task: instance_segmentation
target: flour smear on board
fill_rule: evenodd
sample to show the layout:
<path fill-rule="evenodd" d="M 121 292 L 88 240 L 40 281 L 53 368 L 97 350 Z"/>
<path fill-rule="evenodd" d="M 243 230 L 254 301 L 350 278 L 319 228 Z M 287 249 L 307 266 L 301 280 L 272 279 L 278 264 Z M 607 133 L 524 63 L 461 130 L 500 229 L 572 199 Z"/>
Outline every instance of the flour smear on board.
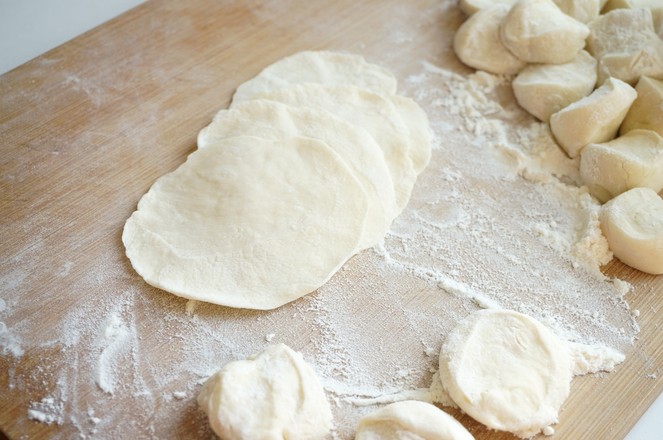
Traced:
<path fill-rule="evenodd" d="M 227 362 L 261 352 L 268 344 L 282 342 L 302 352 L 318 373 L 333 405 L 336 438 L 351 438 L 357 420 L 374 408 L 350 403 L 401 392 L 409 396 L 430 385 L 443 339 L 457 321 L 478 308 L 501 307 L 523 312 L 543 322 L 566 339 L 628 351 L 639 329 L 624 299 L 629 285 L 603 276 L 598 268 L 612 258 L 597 223 L 598 206 L 578 184 L 577 162 L 567 158 L 555 144 L 545 124 L 536 122 L 515 105 L 508 80 L 480 72 L 465 77 L 424 62 L 420 70 L 401 83 L 401 92 L 415 99 L 427 112 L 435 135 L 432 162 L 419 178 L 410 203 L 381 244 L 354 257 L 319 291 L 271 312 L 234 310 L 184 300 L 155 290 L 146 295 L 140 278 L 128 272 L 122 249 L 109 249 L 106 259 L 71 284 L 73 290 L 91 293 L 89 301 L 77 303 L 47 338 L 32 331 L 24 317 L 29 306 L 8 299 L 21 284 L 19 271 L 32 258 L 29 250 L 19 256 L 0 293 L 0 351 L 16 366 L 26 350 L 35 347 L 46 354 L 37 370 L 9 369 L 9 391 L 23 390 L 34 397 L 24 421 L 62 424 L 55 437 L 108 438 L 129 433 L 136 438 L 164 437 L 186 431 L 207 439 L 212 432 L 194 400 L 204 380 Z M 62 277 L 77 272 L 70 262 L 65 273 L 54 268 Z M 45 310 L 36 310 L 29 319 L 39 319 Z"/>

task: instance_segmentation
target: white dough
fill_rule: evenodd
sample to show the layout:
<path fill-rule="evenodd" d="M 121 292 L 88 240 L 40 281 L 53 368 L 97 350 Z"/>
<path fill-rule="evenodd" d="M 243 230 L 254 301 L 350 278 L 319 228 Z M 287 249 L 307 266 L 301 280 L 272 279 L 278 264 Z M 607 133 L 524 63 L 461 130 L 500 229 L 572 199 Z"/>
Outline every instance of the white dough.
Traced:
<path fill-rule="evenodd" d="M 397 212 L 393 183 L 386 165 L 382 151 L 370 134 L 358 126 L 344 121 L 325 111 L 293 107 L 278 102 L 256 99 L 238 105 L 231 109 L 218 112 L 213 122 L 201 131 L 198 136 L 198 147 L 203 148 L 229 137 L 250 135 L 272 140 L 279 140 L 302 136 L 321 140 L 334 150 L 345 161 L 368 195 L 368 212 L 361 247 L 366 248 L 374 245 L 383 238 Z"/>
<path fill-rule="evenodd" d="M 332 417 L 331 411 L 323 390 L 313 369 L 306 363 L 301 355 L 283 344 L 267 347 L 261 354 L 244 360 L 230 362 L 206 381 L 198 397 L 198 404 L 208 416 L 210 424 L 215 433 L 224 440 L 281 440 L 285 439 L 300 440 L 314 440 L 326 438 L 330 432 Z"/>
<path fill-rule="evenodd" d="M 663 81 L 658 80 L 643 76 L 638 82 L 635 88 L 638 96 L 632 105 L 627 115 L 620 128 L 620 135 L 634 129 L 646 129 L 656 131 L 659 135 L 663 136 Z"/>
<path fill-rule="evenodd" d="M 480 10 L 465 21 L 454 35 L 454 52 L 464 64 L 474 68 L 496 74 L 515 74 L 527 64 L 508 51 L 499 38 L 499 27 L 511 7 L 505 4 L 496 4 Z"/>
<path fill-rule="evenodd" d="M 217 141 L 215 145 L 197 150 L 175 171 L 160 178 L 140 200 L 138 208 L 126 222 L 122 238 L 133 267 L 149 284 L 182 297 L 228 306 L 255 309 L 271 309 L 292 301 L 320 287 L 359 249 L 367 211 L 367 195 L 344 161 L 323 142 L 306 138 L 295 138 L 284 141 L 273 141 L 252 137 L 240 137 Z"/>
<path fill-rule="evenodd" d="M 520 59 L 529 63 L 560 64 L 571 62 L 585 45 L 585 39 L 589 33 L 589 28 L 584 24 L 563 13 L 552 0 L 520 0 L 513 7 L 502 22 L 500 29 L 500 37 L 502 42 L 510 52 Z"/>
<path fill-rule="evenodd" d="M 281 59 L 267 67 L 256 76 L 238 87 L 233 97 L 232 105 L 254 98 L 259 95 L 295 84 L 314 83 L 329 85 L 353 85 L 377 92 L 396 93 L 397 81 L 393 75 L 385 69 L 379 66 L 368 62 L 362 57 L 358 55 L 327 51 L 304 51 Z"/>
<path fill-rule="evenodd" d="M 583 23 L 588 23 L 597 18 L 599 15 L 601 8 L 601 0 L 554 0 L 555 4 L 566 14 Z"/>
<path fill-rule="evenodd" d="M 360 419 L 356 431 L 355 440 L 473 440 L 474 438 L 456 419 L 431 404 L 419 401 L 402 401 L 390 404 Z"/>
<path fill-rule="evenodd" d="M 393 102 L 385 95 L 374 93 L 367 90 L 351 86 L 339 86 L 329 87 L 317 84 L 301 84 L 263 94 L 258 97 L 272 100 L 296 107 L 302 107 L 328 111 L 339 118 L 362 127 L 375 139 L 382 150 L 393 181 L 397 206 L 400 213 L 409 200 L 417 175 L 413 162 L 413 149 L 422 147 L 412 143 L 409 131 Z M 231 109 L 237 104 L 233 103 Z"/>
<path fill-rule="evenodd" d="M 650 188 L 634 188 L 614 198 L 602 207 L 600 217 L 601 228 L 615 256 L 628 265 L 644 272 L 655 274 L 663 274 L 663 200 Z"/>
<path fill-rule="evenodd" d="M 428 117 L 424 110 L 412 99 L 399 95 L 388 95 L 382 94 L 381 96 L 392 103 L 403 121 L 406 127 L 409 137 L 410 158 L 414 169 L 417 174 L 421 173 L 428 165 L 430 161 L 432 151 L 432 138 L 433 134 L 430 128 Z"/>
<path fill-rule="evenodd" d="M 635 85 L 641 76 L 645 75 L 663 79 L 663 41 L 659 38 L 654 29 L 652 14 L 649 9 L 615 9 L 601 16 L 590 24 L 590 34 L 587 39 L 587 50 L 598 59 L 598 81 L 600 85 L 610 77 L 616 78 Z"/>
<path fill-rule="evenodd" d="M 636 90 L 623 81 L 611 78 L 588 96 L 576 102 L 553 114 L 550 119 L 551 130 L 557 141 L 570 157 L 575 157 L 579 154 L 583 147 L 590 143 L 599 143 L 608 141 L 614 138 L 631 105 L 637 96 Z"/>
<path fill-rule="evenodd" d="M 572 376 L 572 363 L 567 344 L 556 337 L 552 332 L 535 320 L 527 316 L 513 311 L 488 309 L 476 312 L 460 322 L 452 331 L 443 345 L 440 355 L 440 378 L 453 400 L 460 408 L 478 421 L 493 429 L 511 432 L 523 438 L 528 438 L 557 423 L 559 410 L 568 395 Z"/>
<path fill-rule="evenodd" d="M 663 31 L 663 1 L 659 0 L 609 0 L 606 4 L 604 11 L 606 13 L 614 9 L 627 8 L 633 9 L 640 8 L 647 8 L 652 12 L 654 27 L 657 32 L 660 36 Z"/>
<path fill-rule="evenodd" d="M 580 174 L 583 181 L 588 187 L 592 195 L 596 197 L 599 201 L 604 202 L 630 189 L 637 187 L 648 187 L 659 193 L 663 188 L 663 138 L 654 131 L 637 129 L 633 130 L 618 138 L 604 144 L 589 144 L 581 151 L 580 168 Z"/>
<path fill-rule="evenodd" d="M 460 9 L 467 15 L 469 16 L 474 14 L 480 10 L 484 9 L 496 4 L 506 5 L 509 8 L 519 0 L 460 0 L 459 5 Z"/>
<path fill-rule="evenodd" d="M 526 110 L 540 120 L 547 122 L 552 114 L 590 94 L 593 90 L 597 79 L 596 68 L 597 64 L 595 59 L 583 49 L 571 63 L 553 65 L 549 64 L 540 65 L 530 65 L 521 71 L 512 83 L 515 96 L 519 104 Z"/>

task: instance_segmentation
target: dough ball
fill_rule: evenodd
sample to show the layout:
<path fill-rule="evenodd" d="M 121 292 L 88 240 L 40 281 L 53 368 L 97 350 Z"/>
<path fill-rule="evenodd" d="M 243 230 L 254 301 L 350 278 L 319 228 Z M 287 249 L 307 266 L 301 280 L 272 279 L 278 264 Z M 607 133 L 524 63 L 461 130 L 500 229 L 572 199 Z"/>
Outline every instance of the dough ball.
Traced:
<path fill-rule="evenodd" d="M 593 90 L 597 80 L 596 67 L 596 61 L 587 51 L 581 51 L 572 62 L 563 64 L 548 64 L 530 65 L 521 71 L 512 83 L 515 96 L 519 104 L 526 110 L 540 120 L 547 122 L 552 114 L 589 95 Z"/>
<path fill-rule="evenodd" d="M 377 92 L 395 93 L 397 88 L 397 80 L 392 74 L 382 67 L 368 62 L 362 57 L 358 55 L 327 51 L 304 51 L 281 59 L 263 70 L 255 77 L 239 86 L 234 94 L 232 105 L 254 98 L 259 95 L 295 84 L 314 83 L 328 85 L 353 85 Z"/>
<path fill-rule="evenodd" d="M 635 129 L 644 129 L 653 130 L 663 137 L 663 81 L 643 76 L 638 82 L 635 88 L 637 93 L 637 96 L 620 128 L 620 134 L 624 134 L 629 131 Z"/>
<path fill-rule="evenodd" d="M 480 10 L 470 17 L 463 23 L 454 36 L 454 50 L 456 54 L 463 63 L 473 68 L 496 74 L 514 74 L 521 70 L 526 64 L 509 52 L 499 39 L 499 27 L 509 10 L 509 6 L 502 4 L 496 4 Z"/>
<path fill-rule="evenodd" d="M 612 141 L 601 144 L 589 144 L 582 150 L 580 158 L 580 174 L 583 181 L 588 187 L 591 194 L 601 202 L 605 202 L 618 195 L 630 189 L 637 187 L 648 187 L 659 193 L 663 188 L 663 138 L 654 131 L 637 129 L 630 131 L 624 135 Z"/>
<path fill-rule="evenodd" d="M 344 161 L 329 147 L 318 140 L 303 138 L 273 141 L 252 137 L 237 137 L 222 140 L 192 153 L 184 164 L 171 173 L 160 178 L 140 200 L 138 208 L 126 222 L 122 237 L 126 252 L 134 268 L 149 284 L 182 297 L 228 306 L 253 309 L 272 309 L 294 300 L 320 287 L 359 249 L 367 211 L 367 195 Z"/>
<path fill-rule="evenodd" d="M 600 0 L 554 0 L 555 4 L 559 7 L 561 11 L 582 23 L 588 23 L 590 22 L 598 17 L 602 6 Z"/>
<path fill-rule="evenodd" d="M 601 84 L 607 79 L 613 77 L 624 81 L 632 85 L 636 84 L 643 74 L 658 78 L 663 79 L 663 41 L 661 41 L 644 47 L 633 52 L 623 53 L 611 53 L 603 55 L 599 60 L 598 65 L 598 83 Z"/>
<path fill-rule="evenodd" d="M 509 8 L 519 0 L 460 0 L 459 5 L 460 9 L 468 16 L 472 15 L 481 10 L 497 4 L 505 5 Z"/>
<path fill-rule="evenodd" d="M 615 9 L 630 9 L 645 8 L 651 11 L 653 18 L 654 27 L 656 31 L 660 36 L 663 31 L 663 2 L 660 0 L 611 0 L 606 3 L 604 10 L 604 14 Z"/>
<path fill-rule="evenodd" d="M 549 330 L 531 317 L 512 311 L 491 309 L 476 312 L 460 322 L 452 331 L 443 345 L 440 355 L 440 377 L 454 402 L 463 410 L 478 421 L 493 429 L 511 432 L 523 438 L 528 438 L 557 423 L 559 410 L 568 395 L 572 376 L 572 364 L 567 344 L 560 340 Z"/>
<path fill-rule="evenodd" d="M 219 111 L 213 121 L 198 134 L 198 147 L 204 148 L 226 138 L 245 135 L 250 135 L 271 140 L 284 140 L 295 137 L 302 136 L 320 140 L 334 150 L 349 167 L 368 195 L 368 212 L 361 245 L 361 249 L 373 246 L 383 238 L 398 211 L 395 199 L 394 186 L 381 149 L 371 135 L 359 126 L 340 119 L 325 111 L 290 106 L 274 101 L 256 99 L 245 102 L 231 109 Z"/>
<path fill-rule="evenodd" d="M 456 419 L 431 404 L 418 401 L 403 401 L 388 405 L 360 419 L 356 432 L 355 440 L 413 440 L 417 439 L 426 440 L 473 440 L 474 438 Z"/>
<path fill-rule="evenodd" d="M 576 102 L 553 114 L 550 119 L 551 130 L 557 141 L 570 157 L 576 157 L 585 146 L 590 143 L 599 143 L 608 141 L 614 138 L 631 105 L 637 96 L 636 90 L 623 81 L 611 78 L 588 96 Z"/>
<path fill-rule="evenodd" d="M 295 439 L 306 439 L 313 440 L 326 438 L 330 432 L 332 415 L 322 387 L 319 382 L 313 369 L 306 363 L 301 355 L 283 344 L 277 344 L 269 347 L 259 354 L 249 359 L 230 362 L 206 381 L 198 397 L 198 404 L 208 416 L 210 424 L 215 433 L 224 440 L 240 440 L 259 439 L 272 440 Z"/>
<path fill-rule="evenodd" d="M 663 274 L 663 200 L 654 190 L 647 188 L 634 188 L 616 197 L 604 205 L 601 210 L 600 217 L 601 228 L 615 256 L 626 264 L 641 271 L 653 274 Z"/>
<path fill-rule="evenodd" d="M 601 16 L 590 24 L 590 34 L 587 39 L 587 50 L 597 58 L 599 64 L 598 77 L 599 85 L 611 77 L 619 79 L 634 86 L 641 76 L 645 75 L 658 78 L 663 78 L 663 41 L 659 38 L 654 29 L 652 14 L 649 9 L 615 9 Z"/>
<path fill-rule="evenodd" d="M 520 0 L 509 12 L 503 21 L 500 28 L 500 38 L 505 47 L 518 58 L 529 63 L 560 64 L 571 62 L 583 48 L 585 44 L 585 39 L 589 33 L 588 27 L 584 24 L 563 13 L 552 0 Z"/>
<path fill-rule="evenodd" d="M 353 86 L 326 86 L 311 83 L 296 85 L 262 94 L 258 97 L 283 103 L 295 107 L 309 108 L 326 111 L 347 122 L 355 124 L 365 129 L 376 141 L 382 150 L 393 181 L 398 213 L 405 207 L 409 200 L 417 175 L 412 159 L 415 148 L 422 148 L 422 145 L 413 145 L 408 128 L 389 95 L 379 94 Z M 237 105 L 233 102 L 231 109 Z"/>

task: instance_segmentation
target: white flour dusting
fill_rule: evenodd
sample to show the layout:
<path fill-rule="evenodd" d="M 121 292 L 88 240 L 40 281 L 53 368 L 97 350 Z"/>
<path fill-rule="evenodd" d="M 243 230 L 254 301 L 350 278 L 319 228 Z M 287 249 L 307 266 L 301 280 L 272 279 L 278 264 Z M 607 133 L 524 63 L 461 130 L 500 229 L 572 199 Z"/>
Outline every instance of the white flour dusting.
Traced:
<path fill-rule="evenodd" d="M 32 403 L 27 412 L 28 419 L 47 424 L 54 424 L 62 425 L 64 421 L 63 414 L 64 404 L 61 400 L 57 400 L 50 396 L 46 396 L 41 401 Z"/>
<path fill-rule="evenodd" d="M 24 270 L 43 249 L 40 239 L 4 267 L 0 287 L 0 350 L 8 366 L 8 394 L 30 396 L 23 427 L 36 422 L 60 425 L 52 438 L 164 438 L 168 437 L 209 438 L 212 434 L 195 400 L 202 382 L 225 363 L 260 352 L 269 344 L 282 342 L 301 352 L 317 371 L 333 405 L 335 416 L 334 438 L 351 439 L 357 419 L 375 408 L 371 404 L 409 396 L 444 403 L 443 390 L 433 387 L 439 350 L 445 336 L 457 321 L 478 308 L 501 307 L 532 315 L 568 340 L 592 346 L 577 366 L 578 371 L 595 371 L 613 350 L 628 351 L 639 329 L 624 299 L 629 284 L 604 277 L 598 269 L 612 258 L 597 223 L 598 206 L 578 184 L 577 161 L 567 158 L 553 141 L 546 125 L 536 122 L 515 104 L 508 79 L 481 73 L 465 76 L 425 63 L 401 84 L 402 92 L 418 101 L 428 113 L 435 136 L 432 162 L 419 179 L 411 201 L 382 244 L 355 256 L 319 291 L 271 312 L 234 310 L 177 298 L 149 287 L 131 270 L 117 237 L 121 224 L 106 225 L 105 257 L 84 268 L 74 266 L 75 254 L 62 256 L 62 262 L 49 270 L 66 281 L 72 294 L 60 298 L 65 317 L 46 335 L 37 333 L 29 323 L 50 316 L 42 306 L 53 293 L 44 290 L 29 304 L 9 300 L 33 274 Z M 16 367 L 32 348 L 40 351 L 39 368 L 28 371 Z M 68 84 L 86 93 L 93 92 L 82 79 L 70 78 Z M 393 37 L 398 44 L 412 43 L 405 26 Z"/>

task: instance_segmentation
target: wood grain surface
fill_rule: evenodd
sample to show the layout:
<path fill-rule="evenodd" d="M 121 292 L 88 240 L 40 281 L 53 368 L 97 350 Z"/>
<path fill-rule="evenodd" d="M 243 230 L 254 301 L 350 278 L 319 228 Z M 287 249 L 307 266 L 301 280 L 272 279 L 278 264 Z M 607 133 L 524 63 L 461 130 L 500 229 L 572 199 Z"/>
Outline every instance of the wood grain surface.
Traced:
<path fill-rule="evenodd" d="M 45 341 L 71 309 L 116 289 L 135 288 L 155 296 L 154 290 L 140 283 L 124 256 L 120 239 L 122 226 L 150 185 L 160 176 L 176 168 L 194 150 L 197 133 L 219 108 L 227 107 L 235 87 L 277 59 L 303 49 L 345 50 L 358 53 L 379 64 L 388 54 L 390 67 L 401 80 L 421 67 L 422 60 L 460 72 L 468 72 L 450 52 L 451 37 L 464 18 L 456 7 L 441 7 L 442 1 L 365 0 L 277 1 L 152 0 L 0 77 L 0 236 L 3 300 L 17 311 L 9 316 L 0 315 L 7 327 Z M 638 272 L 615 260 L 603 269 L 606 274 L 619 277 L 635 285 L 626 297 L 632 309 L 639 309 L 641 332 L 625 363 L 612 374 L 576 378 L 556 429 L 558 439 L 622 439 L 663 388 L 659 367 L 663 365 L 663 314 L 658 312 L 663 300 L 663 279 Z M 22 347 L 26 351 L 18 358 L 8 351 L 0 355 L 0 429 L 10 438 L 75 438 L 77 433 L 69 424 L 28 422 L 26 409 L 54 384 L 38 378 L 43 370 L 68 361 L 71 349 L 43 345 Z M 194 438 L 210 434 L 196 425 L 201 418 L 192 412 L 167 420 L 158 420 L 153 437 Z M 121 270 L 121 275 L 97 291 L 81 291 L 77 283 L 110 258 Z M 118 398 L 115 404 L 126 410 L 127 426 L 117 428 L 117 438 L 131 438 L 141 408 Z M 488 431 L 457 411 L 451 411 L 480 439 L 508 439 L 511 435 Z M 164 362 L 169 359 L 168 343 L 149 336 L 149 322 L 140 324 L 146 335 L 142 345 L 162 350 Z M 403 26 L 416 35 L 408 44 L 390 45 L 388 37 Z M 92 390 L 81 389 L 77 399 L 84 403 L 91 396 Z M 10 387 L 16 377 L 36 377 Z M 52 275 L 65 270 L 67 276 Z"/>

